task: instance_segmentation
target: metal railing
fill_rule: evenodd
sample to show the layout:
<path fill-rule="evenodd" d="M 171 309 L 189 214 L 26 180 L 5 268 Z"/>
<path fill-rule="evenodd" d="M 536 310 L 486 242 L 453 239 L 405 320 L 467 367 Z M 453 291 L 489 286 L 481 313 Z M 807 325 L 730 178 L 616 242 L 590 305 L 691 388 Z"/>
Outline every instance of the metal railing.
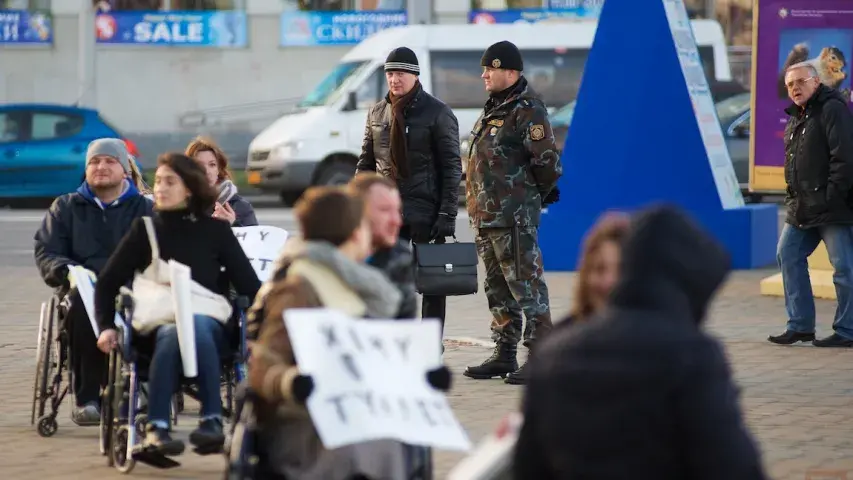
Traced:
<path fill-rule="evenodd" d="M 248 125 L 261 121 L 268 121 L 279 117 L 294 110 L 301 98 L 290 98 L 286 99 L 265 101 L 208 108 L 185 112 L 178 117 L 179 126 L 186 129 L 208 128 L 213 129 L 225 127 L 230 128 L 238 127 L 242 125 Z"/>

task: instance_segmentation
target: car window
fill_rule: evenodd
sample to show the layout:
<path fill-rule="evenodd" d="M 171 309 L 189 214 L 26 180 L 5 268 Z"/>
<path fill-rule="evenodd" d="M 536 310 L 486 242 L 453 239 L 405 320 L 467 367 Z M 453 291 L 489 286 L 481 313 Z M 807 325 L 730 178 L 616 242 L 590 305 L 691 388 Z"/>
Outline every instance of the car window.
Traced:
<path fill-rule="evenodd" d="M 32 123 L 32 132 L 31 136 L 32 140 L 47 140 L 68 138 L 81 133 L 84 124 L 83 117 L 79 115 L 54 112 L 37 112 L 33 112 Z"/>
<path fill-rule="evenodd" d="M 7 143 L 23 141 L 27 139 L 27 121 L 28 117 L 25 112 L 16 111 L 10 112 L 0 112 L 0 143 Z"/>
<path fill-rule="evenodd" d="M 384 93 L 385 77 L 383 69 L 377 69 L 355 89 L 356 95 L 357 109 L 362 110 L 368 109 L 380 100 Z"/>
<path fill-rule="evenodd" d="M 589 52 L 586 48 L 570 49 L 560 48 L 558 49 L 525 49 L 521 51 L 524 62 L 524 75 L 548 107 L 559 108 L 575 100 L 578 94 L 585 65 Z M 487 97 L 481 77 L 482 71 L 480 64 L 482 49 L 468 51 L 432 51 L 430 57 L 432 72 L 432 93 L 452 108 L 483 108 Z M 702 46 L 697 49 L 708 80 L 715 79 L 713 46 Z"/>

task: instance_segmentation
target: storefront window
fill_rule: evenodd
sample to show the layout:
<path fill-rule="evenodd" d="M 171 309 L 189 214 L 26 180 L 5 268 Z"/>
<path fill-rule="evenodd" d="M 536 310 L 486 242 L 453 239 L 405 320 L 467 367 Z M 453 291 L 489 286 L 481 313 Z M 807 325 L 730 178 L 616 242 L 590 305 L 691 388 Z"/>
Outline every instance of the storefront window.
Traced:
<path fill-rule="evenodd" d="M 50 0 L 0 0 L 0 10 L 19 10 L 42 11 L 50 11 Z"/>

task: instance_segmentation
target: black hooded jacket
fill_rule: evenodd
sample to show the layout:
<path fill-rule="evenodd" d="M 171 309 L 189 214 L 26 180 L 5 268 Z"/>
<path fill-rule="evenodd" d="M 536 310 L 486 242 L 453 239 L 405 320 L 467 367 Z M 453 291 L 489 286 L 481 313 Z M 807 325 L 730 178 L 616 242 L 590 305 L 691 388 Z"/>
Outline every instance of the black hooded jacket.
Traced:
<path fill-rule="evenodd" d="M 792 103 L 785 111 L 790 116 L 785 131 L 785 163 L 784 170 L 787 189 L 787 223 L 802 228 L 807 228 L 830 224 L 853 224 L 853 115 L 848 108 L 848 100 L 838 91 L 821 84 L 803 109 Z"/>
<path fill-rule="evenodd" d="M 729 272 L 729 259 L 724 250 L 679 212 L 663 206 L 640 215 L 624 248 L 620 280 L 604 313 L 582 324 L 556 330 L 542 343 L 530 365 L 531 375 L 523 406 L 525 419 L 517 446 L 514 463 L 515 479 L 632 480 L 742 480 L 765 479 L 759 454 L 742 420 L 738 395 L 722 346 L 699 329 L 710 300 Z"/>

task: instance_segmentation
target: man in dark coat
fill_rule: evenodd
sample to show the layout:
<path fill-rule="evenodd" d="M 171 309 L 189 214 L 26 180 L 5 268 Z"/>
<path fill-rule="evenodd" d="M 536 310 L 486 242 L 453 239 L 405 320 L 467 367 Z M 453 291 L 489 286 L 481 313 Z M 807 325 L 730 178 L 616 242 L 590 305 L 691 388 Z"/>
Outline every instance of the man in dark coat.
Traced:
<path fill-rule="evenodd" d="M 817 347 L 853 347 L 853 207 L 853 117 L 848 106 L 849 99 L 836 90 L 821 84 L 815 67 L 810 62 L 792 65 L 786 72 L 785 81 L 792 104 L 785 111 L 790 116 L 785 131 L 785 167 L 787 218 L 777 247 L 777 261 L 782 272 L 787 318 L 786 332 L 769 338 L 770 342 L 784 345 L 810 341 Z M 834 333 L 823 339 L 815 340 L 815 305 L 808 270 L 807 259 L 822 241 L 825 245 L 834 270 L 833 278 L 838 303 L 833 326 Z"/>
<path fill-rule="evenodd" d="M 130 159 L 125 143 L 118 139 L 98 139 L 89 144 L 86 159 L 86 179 L 76 192 L 56 197 L 34 238 L 34 257 L 41 276 L 47 285 L 69 295 L 70 305 L 64 321 L 70 340 L 70 357 L 77 405 L 72 414 L 72 420 L 79 425 L 97 425 L 100 421 L 99 406 L 101 382 L 106 379 L 106 356 L 98 350 L 95 335 L 86 311 L 69 273 L 69 266 L 84 267 L 92 278 L 99 273 L 136 218 L 152 214 L 153 203 L 141 194 L 130 180 Z"/>
<path fill-rule="evenodd" d="M 420 71 L 417 57 L 411 49 L 401 46 L 390 53 L 384 66 L 389 93 L 368 111 L 362 148 L 355 172 L 374 171 L 392 180 L 398 185 L 403 205 L 403 225 L 399 236 L 414 243 L 442 243 L 455 234 L 455 224 L 458 208 L 458 194 L 462 168 L 460 159 L 458 122 L 450 107 L 426 92 L 418 80 Z M 446 297 L 424 295 L 422 307 L 422 318 L 439 318 L 443 327 L 446 311 Z"/>
<path fill-rule="evenodd" d="M 729 272 L 729 259 L 722 247 L 699 230 L 688 218 L 672 208 L 660 207 L 639 215 L 624 248 L 619 281 L 603 313 L 579 325 L 558 325 L 540 346 L 530 364 L 530 379 L 523 403 L 524 423 L 517 443 L 514 461 L 515 479 L 621 480 L 626 479 L 756 480 L 765 479 L 759 453 L 742 420 L 736 388 L 722 346 L 699 328 L 710 300 Z"/>

